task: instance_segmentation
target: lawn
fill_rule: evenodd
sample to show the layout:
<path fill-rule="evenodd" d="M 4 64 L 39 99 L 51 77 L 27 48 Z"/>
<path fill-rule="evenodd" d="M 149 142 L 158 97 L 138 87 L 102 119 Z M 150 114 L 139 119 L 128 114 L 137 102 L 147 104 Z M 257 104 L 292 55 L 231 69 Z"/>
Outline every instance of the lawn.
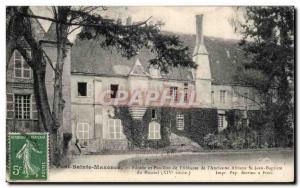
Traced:
<path fill-rule="evenodd" d="M 217 152 L 199 153 L 183 154 L 155 156 L 142 156 L 124 160 L 119 162 L 119 167 L 122 169 L 127 169 L 133 166 L 137 167 L 142 166 L 172 166 L 176 165 L 187 166 L 208 166 L 212 165 L 214 166 L 218 165 L 222 166 L 223 165 L 229 166 L 236 165 L 236 166 L 245 165 L 293 165 L 294 155 L 294 150 L 283 150 L 277 151 L 273 150 L 271 151 L 254 151 L 232 152 Z"/>

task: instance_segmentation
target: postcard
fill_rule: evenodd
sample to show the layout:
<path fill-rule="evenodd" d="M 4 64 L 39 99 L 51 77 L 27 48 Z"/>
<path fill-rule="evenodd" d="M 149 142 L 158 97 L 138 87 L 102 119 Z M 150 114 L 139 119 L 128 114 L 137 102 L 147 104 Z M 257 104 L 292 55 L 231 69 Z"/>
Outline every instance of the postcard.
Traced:
<path fill-rule="evenodd" d="M 295 74 L 295 8 L 291 6 L 221 6 L 215 7 L 191 6 L 28 6 L 6 6 L 6 138 L 6 180 L 10 183 L 35 182 L 43 183 L 58 182 L 116 182 L 199 182 L 214 183 L 218 182 L 275 183 L 293 183 L 295 179 Z"/>

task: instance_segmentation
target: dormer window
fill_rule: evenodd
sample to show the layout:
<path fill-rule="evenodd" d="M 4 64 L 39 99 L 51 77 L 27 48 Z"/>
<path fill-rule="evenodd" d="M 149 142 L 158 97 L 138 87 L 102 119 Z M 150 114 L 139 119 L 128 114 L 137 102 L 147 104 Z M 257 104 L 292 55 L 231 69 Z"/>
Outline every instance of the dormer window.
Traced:
<path fill-rule="evenodd" d="M 160 77 L 160 70 L 158 66 L 156 65 L 152 65 L 149 70 L 149 71 L 151 75 L 151 76 L 156 77 Z"/>
<path fill-rule="evenodd" d="M 14 74 L 15 78 L 30 78 L 31 76 L 31 69 L 27 63 L 26 62 L 22 55 L 17 51 L 15 51 L 13 55 L 14 59 Z M 30 58 L 31 54 L 29 50 L 26 50 Z"/>

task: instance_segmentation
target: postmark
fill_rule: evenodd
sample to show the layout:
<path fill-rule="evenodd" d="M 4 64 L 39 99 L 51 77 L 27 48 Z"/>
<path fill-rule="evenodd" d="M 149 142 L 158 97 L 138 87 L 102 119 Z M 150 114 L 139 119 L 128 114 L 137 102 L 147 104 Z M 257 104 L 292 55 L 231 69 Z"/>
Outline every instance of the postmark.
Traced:
<path fill-rule="evenodd" d="M 19 180 L 24 181 L 28 180 L 32 181 L 39 180 L 47 180 L 48 176 L 48 166 L 49 168 L 48 161 L 49 156 L 48 153 L 48 133 L 9 133 L 9 177 L 10 181 L 17 181 Z"/>

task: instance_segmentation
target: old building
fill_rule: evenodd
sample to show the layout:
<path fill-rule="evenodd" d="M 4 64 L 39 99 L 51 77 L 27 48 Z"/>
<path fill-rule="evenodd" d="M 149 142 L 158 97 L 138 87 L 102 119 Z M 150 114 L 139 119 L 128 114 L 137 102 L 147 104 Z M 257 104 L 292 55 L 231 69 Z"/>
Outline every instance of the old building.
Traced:
<path fill-rule="evenodd" d="M 131 141 L 131 137 L 140 137 L 140 146 L 151 147 L 168 145 L 170 139 L 165 137 L 177 132 L 182 135 L 195 133 L 192 138 L 202 137 L 208 133 L 222 132 L 227 126 L 225 111 L 235 109 L 244 111 L 259 109 L 253 101 L 257 99 L 257 95 L 252 88 L 241 85 L 235 81 L 234 75 L 242 65 L 244 58 L 237 41 L 210 37 L 204 37 L 202 28 L 203 16 L 197 14 L 196 19 L 197 28 L 196 35 L 169 33 L 176 35 L 192 50 L 193 59 L 199 67 L 195 70 L 181 67 L 177 68 L 170 68 L 169 73 L 163 73 L 155 67 L 149 65 L 149 61 L 154 55 L 146 49 L 141 50 L 137 56 L 130 59 L 123 58 L 114 50 L 102 49 L 97 41 L 86 41 L 76 40 L 72 49 L 71 62 L 71 88 L 72 132 L 75 136 L 87 150 L 98 151 L 105 149 L 127 149 L 135 140 Z M 149 103 L 144 101 L 150 91 L 159 91 L 160 97 Z M 209 122 L 210 117 L 215 117 L 216 121 Z M 242 120 L 247 124 L 247 114 Z M 128 90 L 128 101 L 124 98 Z M 160 103 L 163 97 L 167 103 Z M 141 95 L 135 93 L 140 90 Z M 120 110 L 124 115 L 120 117 Z M 142 132 L 140 136 L 136 135 Z M 106 91 L 112 92 L 107 94 Z"/>
<path fill-rule="evenodd" d="M 124 58 L 114 49 L 103 49 L 96 40 L 84 41 L 77 39 L 70 48 L 64 65 L 63 82 L 63 89 L 65 104 L 63 124 L 60 130 L 61 134 L 67 132 L 72 133 L 74 143 L 78 140 L 83 148 L 88 151 L 98 152 L 104 150 L 125 150 L 131 147 L 161 147 L 168 146 L 172 140 L 174 134 L 189 138 L 199 143 L 204 136 L 209 133 L 216 134 L 226 129 L 228 123 L 225 117 L 226 110 L 239 110 L 243 112 L 250 110 L 257 110 L 258 106 L 253 102 L 258 100 L 257 94 L 253 88 L 242 85 L 234 80 L 234 75 L 242 66 L 244 59 L 243 55 L 236 41 L 210 37 L 204 37 L 202 27 L 203 15 L 196 15 L 196 35 L 169 33 L 165 34 L 177 35 L 191 51 L 194 60 L 198 66 L 197 70 L 181 67 L 170 67 L 168 73 L 161 72 L 157 67 L 150 66 L 149 61 L 154 55 L 148 50 L 142 49 L 137 56 L 130 59 Z M 33 82 L 32 71 L 18 51 L 15 51 L 8 65 L 6 78 L 7 88 L 7 132 L 22 131 L 38 131 L 40 122 L 33 92 Z M 55 23 L 51 25 L 46 33 L 36 19 L 32 23 L 37 38 L 43 46 L 45 51 L 55 65 L 56 53 Z M 53 100 L 53 82 L 54 74 L 51 66 L 47 64 L 46 83 L 50 107 Z M 245 112 L 242 119 L 245 124 L 249 123 Z"/>

